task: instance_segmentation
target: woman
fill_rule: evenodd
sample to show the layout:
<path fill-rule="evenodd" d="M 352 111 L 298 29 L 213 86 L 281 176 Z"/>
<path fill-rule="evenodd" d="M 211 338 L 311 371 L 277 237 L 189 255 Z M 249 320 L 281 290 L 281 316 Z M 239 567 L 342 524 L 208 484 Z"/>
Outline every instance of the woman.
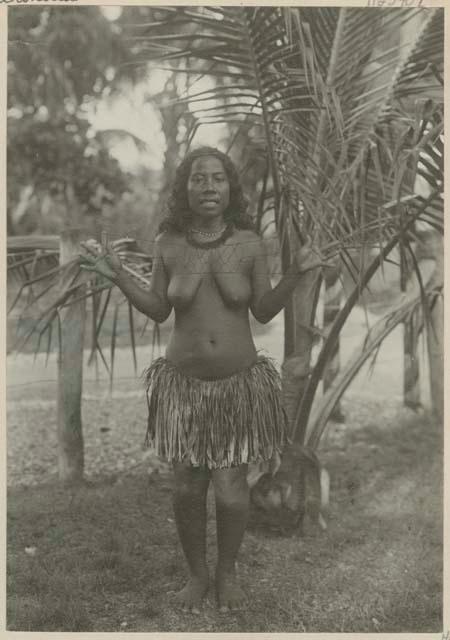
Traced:
<path fill-rule="evenodd" d="M 249 492 L 246 480 L 248 463 L 272 459 L 286 443 L 285 419 L 282 407 L 278 374 L 269 359 L 257 355 L 249 326 L 249 308 L 258 322 L 267 323 L 284 307 L 303 272 L 322 265 L 307 246 L 302 248 L 288 271 L 272 290 L 263 243 L 251 226 L 237 172 L 229 158 L 216 149 L 204 147 L 190 153 L 178 168 L 169 207 L 169 214 L 162 226 L 163 232 L 156 238 L 150 290 L 143 290 L 122 270 L 120 260 L 109 248 L 96 259 L 88 258 L 87 267 L 112 279 L 136 308 L 157 322 L 163 322 L 174 308 L 176 322 L 164 357 L 154 362 L 146 372 L 149 412 L 148 441 L 174 465 L 174 510 L 177 529 L 190 572 L 189 580 L 177 597 L 184 610 L 197 612 L 208 587 L 208 571 L 206 563 L 206 499 L 209 482 L 213 483 L 216 503 L 218 558 L 215 577 L 216 594 L 221 611 L 242 607 L 245 597 L 236 579 L 235 563 L 246 525 L 249 506 Z"/>

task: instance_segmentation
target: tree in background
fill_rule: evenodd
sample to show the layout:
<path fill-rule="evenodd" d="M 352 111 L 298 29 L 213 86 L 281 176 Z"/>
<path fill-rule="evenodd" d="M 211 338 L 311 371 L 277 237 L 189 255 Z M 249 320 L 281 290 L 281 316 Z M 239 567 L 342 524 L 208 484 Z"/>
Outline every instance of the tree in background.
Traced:
<path fill-rule="evenodd" d="M 155 92 L 149 81 L 149 61 L 139 64 L 142 48 L 138 41 L 127 38 L 127 30 L 159 17 L 158 11 L 148 7 L 127 7 L 110 20 L 99 7 L 61 9 L 44 7 L 24 11 L 16 7 L 9 12 L 8 155 L 8 233 L 60 233 L 60 247 L 47 246 L 47 240 L 36 237 L 16 246 L 9 272 L 25 278 L 30 295 L 27 303 L 45 301 L 43 328 L 39 327 L 39 344 L 44 333 L 48 332 L 48 349 L 52 342 L 52 326 L 57 321 L 59 340 L 59 390 L 58 413 L 60 452 L 59 458 L 60 476 L 66 480 L 78 480 L 83 475 L 83 450 L 81 413 L 82 366 L 86 319 L 86 294 L 92 298 L 93 346 L 91 355 L 99 353 L 106 364 L 97 338 L 111 297 L 107 295 L 104 307 L 95 286 L 86 288 L 86 280 L 73 265 L 82 235 L 99 239 L 101 230 L 106 229 L 113 235 L 126 235 L 136 230 L 144 248 L 149 249 L 160 221 L 165 197 L 179 159 L 189 119 L 183 106 L 176 104 L 181 87 L 170 71 L 162 91 Z M 141 151 L 149 143 L 129 130 L 121 129 L 96 131 L 90 124 L 90 117 L 96 104 L 114 101 L 121 93 L 129 95 L 138 82 L 145 86 L 144 101 L 159 109 L 162 130 L 166 143 L 163 172 L 156 173 L 143 168 L 132 176 L 126 174 L 110 151 L 117 140 L 131 139 Z M 134 322 L 130 306 L 128 310 L 132 342 L 134 346 Z M 49 303 L 52 293 L 59 310 L 56 314 Z M 55 269 L 54 253 L 60 257 L 61 269 Z M 117 327 L 118 301 L 114 313 L 113 326 Z M 111 372 L 112 376 L 115 339 L 113 334 Z"/>
<path fill-rule="evenodd" d="M 244 148 L 257 188 L 256 218 L 259 229 L 274 223 L 278 235 L 283 270 L 290 263 L 290 255 L 309 234 L 324 253 L 345 268 L 354 285 L 328 331 L 314 367 L 310 355 L 318 332 L 314 325 L 321 278 L 313 274 L 305 278 L 285 316 L 285 358 L 283 373 L 287 409 L 291 420 L 294 444 L 283 457 L 283 465 L 274 481 L 291 486 L 289 508 L 296 512 L 302 506 L 298 488 L 307 481 L 303 474 L 309 463 L 299 467 L 297 452 L 317 470 L 316 448 L 331 412 L 361 364 L 370 356 L 390 330 L 418 304 L 431 308 L 441 294 L 442 283 L 436 281 L 431 288 L 421 287 L 421 295 L 384 320 L 385 325 L 368 335 L 360 353 L 339 375 L 312 412 L 312 405 L 346 319 L 370 281 L 397 246 L 412 256 L 416 221 L 442 232 L 442 116 L 443 20 L 440 10 L 404 11 L 326 8 L 208 7 L 159 7 L 158 18 L 145 25 L 136 45 L 146 59 L 180 74 L 207 76 L 213 80 L 207 89 L 195 89 L 195 82 L 183 100 L 195 121 L 192 133 L 201 125 L 226 123 L 234 133 L 227 146 Z M 386 49 L 386 35 L 415 24 L 409 43 L 402 50 L 398 43 Z M 429 186 L 428 194 L 415 193 L 413 176 L 421 175 Z M 262 505 L 270 491 L 259 495 Z"/>
<path fill-rule="evenodd" d="M 61 233 L 60 259 L 63 267 L 75 256 L 82 233 L 95 233 L 95 219 L 101 212 L 104 201 L 113 202 L 127 190 L 127 177 L 99 138 L 93 136 L 83 109 L 87 101 L 96 99 L 112 89 L 122 79 L 122 69 L 127 68 L 129 76 L 135 73 L 121 64 L 128 58 L 117 28 L 107 20 L 98 7 L 73 8 L 33 7 L 25 9 L 13 7 L 9 12 L 8 105 L 8 232 L 17 230 L 32 201 L 38 216 L 26 231 L 43 230 L 48 222 Z M 84 464 L 81 413 L 81 394 L 86 301 L 79 301 L 58 313 L 59 333 L 58 437 L 60 477 L 67 481 L 77 481 L 82 477 Z M 59 285 L 59 299 L 65 302 L 69 290 L 77 297 L 84 292 L 85 285 L 79 282 L 73 287 L 75 273 L 68 267 Z M 36 259 L 32 265 L 31 279 L 35 277 Z"/>
<path fill-rule="evenodd" d="M 298 476 L 294 470 L 296 451 L 317 447 L 329 416 L 361 364 L 379 344 L 383 330 L 366 343 L 362 357 L 329 388 L 317 413 L 310 413 L 321 381 L 335 353 L 340 331 L 361 294 L 395 247 L 414 256 L 415 225 L 419 221 L 441 234 L 443 225 L 442 181 L 443 171 L 442 136 L 443 122 L 443 12 L 437 8 L 416 10 L 318 7 L 275 8 L 271 7 L 180 7 L 167 9 L 163 34 L 158 26 L 150 26 L 147 32 L 148 58 L 167 61 L 188 59 L 190 74 L 209 63 L 208 76 L 221 79 L 221 83 L 207 91 L 194 92 L 188 97 L 198 125 L 225 122 L 252 130 L 250 144 L 264 156 L 270 170 L 268 191 L 281 250 L 282 269 L 288 266 L 291 254 L 310 234 L 317 246 L 352 277 L 355 285 L 331 324 L 314 367 L 310 357 L 316 333 L 314 323 L 321 277 L 313 273 L 304 278 L 285 314 L 285 360 L 283 366 L 285 403 L 291 421 L 294 446 L 286 452 L 280 472 L 289 478 L 290 486 L 296 489 Z M 442 282 L 432 293 L 421 286 L 421 299 L 427 309 L 442 289 Z M 415 176 L 423 176 L 430 188 L 426 195 L 414 190 Z M 298 492 L 293 489 L 290 500 L 295 511 Z M 401 42 L 396 35 L 409 29 L 407 41 Z M 420 273 L 415 262 L 413 268 L 420 284 Z"/>
<path fill-rule="evenodd" d="M 112 202 L 125 191 L 127 178 L 100 139 L 92 135 L 84 108 L 87 103 L 108 93 L 124 79 L 123 69 L 127 69 L 127 78 L 135 76 L 136 72 L 122 63 L 130 59 L 118 28 L 107 20 L 98 7 L 75 8 L 31 7 L 25 11 L 18 7 L 12 7 L 8 14 L 9 21 L 8 80 L 8 152 L 7 159 L 8 181 L 8 233 L 23 229 L 23 219 L 32 204 L 38 215 L 36 220 L 24 224 L 27 231 L 45 229 L 49 217 L 60 228 L 72 226 L 94 226 L 87 216 L 99 215 L 103 200 Z"/>

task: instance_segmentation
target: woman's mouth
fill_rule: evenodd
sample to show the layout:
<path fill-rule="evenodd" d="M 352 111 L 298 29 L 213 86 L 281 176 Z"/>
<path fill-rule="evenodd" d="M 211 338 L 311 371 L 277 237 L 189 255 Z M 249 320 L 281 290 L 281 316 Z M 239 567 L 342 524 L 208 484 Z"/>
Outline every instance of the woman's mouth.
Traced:
<path fill-rule="evenodd" d="M 206 197 L 200 198 L 200 203 L 203 204 L 218 204 L 219 202 L 219 198 L 214 196 L 208 196 L 210 197 Z"/>

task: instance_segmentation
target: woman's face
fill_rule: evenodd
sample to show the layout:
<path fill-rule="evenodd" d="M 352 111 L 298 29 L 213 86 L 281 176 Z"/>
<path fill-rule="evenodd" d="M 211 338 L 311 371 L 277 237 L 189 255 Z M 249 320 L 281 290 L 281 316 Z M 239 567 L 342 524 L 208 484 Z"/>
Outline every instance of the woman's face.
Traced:
<path fill-rule="evenodd" d="M 198 216 L 204 219 L 221 218 L 229 203 L 230 195 L 230 187 L 227 175 L 221 160 L 213 156 L 201 156 L 193 161 L 187 185 L 188 204 L 194 216 Z"/>

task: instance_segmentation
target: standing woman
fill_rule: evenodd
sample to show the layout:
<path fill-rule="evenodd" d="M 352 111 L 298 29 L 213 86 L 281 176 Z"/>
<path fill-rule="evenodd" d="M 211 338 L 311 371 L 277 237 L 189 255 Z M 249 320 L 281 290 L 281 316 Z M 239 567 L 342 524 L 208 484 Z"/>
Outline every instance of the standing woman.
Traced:
<path fill-rule="evenodd" d="M 87 267 L 109 277 L 138 310 L 157 322 L 164 322 L 174 308 L 175 322 L 165 356 L 154 361 L 146 372 L 147 392 L 149 412 L 147 441 L 155 446 L 158 453 L 172 463 L 174 472 L 174 508 L 177 530 L 190 572 L 189 580 L 177 597 L 183 609 L 196 612 L 208 589 L 208 571 L 206 561 L 206 501 L 208 485 L 212 482 L 215 491 L 218 548 L 215 585 L 218 604 L 222 611 L 241 607 L 246 600 L 235 575 L 235 563 L 248 518 L 249 491 L 246 479 L 248 463 L 269 460 L 280 452 L 287 441 L 285 415 L 282 407 L 279 375 L 270 360 L 257 354 L 249 326 L 249 309 L 259 322 L 267 323 L 284 307 L 303 272 L 322 265 L 308 246 L 302 247 L 288 271 L 273 289 L 270 282 L 264 246 L 252 227 L 236 168 L 226 155 L 213 148 L 203 147 L 188 154 L 178 168 L 168 208 L 169 213 L 156 240 L 150 290 L 141 289 L 123 270 L 118 256 L 109 248 L 96 259 L 86 257 Z"/>

